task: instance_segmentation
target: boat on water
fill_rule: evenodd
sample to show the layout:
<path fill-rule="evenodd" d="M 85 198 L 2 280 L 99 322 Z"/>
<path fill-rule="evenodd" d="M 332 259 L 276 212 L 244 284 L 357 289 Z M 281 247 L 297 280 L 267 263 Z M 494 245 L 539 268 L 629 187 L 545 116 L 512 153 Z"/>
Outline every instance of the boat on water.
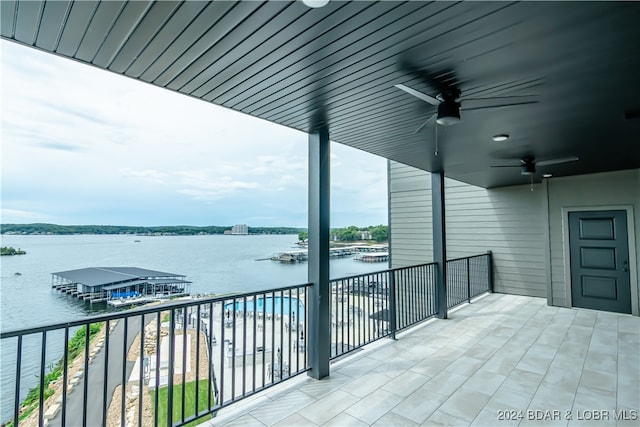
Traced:
<path fill-rule="evenodd" d="M 23 274 L 19 272 L 15 272 L 14 275 L 16 276 L 20 276 Z"/>

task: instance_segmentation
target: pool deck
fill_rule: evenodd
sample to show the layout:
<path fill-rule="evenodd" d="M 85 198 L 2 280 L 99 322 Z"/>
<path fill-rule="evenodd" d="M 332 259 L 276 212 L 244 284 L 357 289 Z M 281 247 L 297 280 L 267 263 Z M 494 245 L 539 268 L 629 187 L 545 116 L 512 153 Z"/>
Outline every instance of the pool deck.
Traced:
<path fill-rule="evenodd" d="M 331 377 L 318 381 L 302 375 L 222 410 L 203 426 L 406 426 L 428 425 L 477 426 L 547 425 L 562 426 L 638 426 L 640 412 L 640 318 L 614 313 L 546 306 L 546 299 L 500 294 L 490 294 L 469 305 L 465 304 L 451 312 L 449 320 L 434 319 L 399 334 L 397 340 L 384 339 L 332 364 Z"/>

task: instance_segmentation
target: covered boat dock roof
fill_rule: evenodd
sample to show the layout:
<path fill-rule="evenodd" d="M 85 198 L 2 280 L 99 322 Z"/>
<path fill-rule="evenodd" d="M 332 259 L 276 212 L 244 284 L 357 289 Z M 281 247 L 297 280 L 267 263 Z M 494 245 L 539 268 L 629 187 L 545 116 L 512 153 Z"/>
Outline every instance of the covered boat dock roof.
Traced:
<path fill-rule="evenodd" d="M 185 275 L 164 272 L 134 267 L 90 267 L 79 269 L 52 273 L 52 275 L 91 287 L 100 286 L 104 287 L 125 282 L 137 282 L 135 283 L 149 282 L 149 279 L 157 279 L 170 280 L 172 283 L 178 280 L 182 282 Z"/>

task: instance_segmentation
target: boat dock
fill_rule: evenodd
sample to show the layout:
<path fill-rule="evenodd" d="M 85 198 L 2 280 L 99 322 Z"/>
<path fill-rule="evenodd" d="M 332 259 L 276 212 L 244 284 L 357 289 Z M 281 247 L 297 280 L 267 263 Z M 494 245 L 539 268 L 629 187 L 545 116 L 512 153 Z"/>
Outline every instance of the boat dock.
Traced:
<path fill-rule="evenodd" d="M 93 267 L 74 270 L 52 273 L 52 288 L 56 290 L 91 303 L 105 302 L 114 306 L 122 306 L 179 296 L 189 295 L 190 282 L 185 280 L 184 275 L 163 272 L 134 267 Z"/>
<path fill-rule="evenodd" d="M 365 262 L 387 262 L 389 258 L 389 252 L 360 252 L 354 259 L 358 261 Z"/>
<path fill-rule="evenodd" d="M 308 250 L 304 249 L 299 250 L 295 250 L 279 252 L 271 257 L 271 260 L 287 263 L 303 262 L 308 260 Z M 358 252 L 355 246 L 349 246 L 347 247 L 338 247 L 330 249 L 330 258 L 339 258 L 351 256 Z"/>

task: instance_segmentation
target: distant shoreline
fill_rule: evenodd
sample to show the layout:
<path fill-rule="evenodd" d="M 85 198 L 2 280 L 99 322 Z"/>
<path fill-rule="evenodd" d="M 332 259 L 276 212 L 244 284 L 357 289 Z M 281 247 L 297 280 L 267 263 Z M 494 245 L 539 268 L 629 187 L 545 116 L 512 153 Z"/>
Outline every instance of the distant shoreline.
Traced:
<path fill-rule="evenodd" d="M 152 227 L 136 226 L 87 225 L 71 225 L 39 224 L 0 224 L 0 234 L 5 235 L 121 235 L 144 236 L 173 236 L 196 235 L 223 235 L 228 234 L 233 226 L 156 226 Z M 266 235 L 275 234 L 279 235 L 296 234 L 307 229 L 291 227 L 248 227 L 248 235 Z"/>

